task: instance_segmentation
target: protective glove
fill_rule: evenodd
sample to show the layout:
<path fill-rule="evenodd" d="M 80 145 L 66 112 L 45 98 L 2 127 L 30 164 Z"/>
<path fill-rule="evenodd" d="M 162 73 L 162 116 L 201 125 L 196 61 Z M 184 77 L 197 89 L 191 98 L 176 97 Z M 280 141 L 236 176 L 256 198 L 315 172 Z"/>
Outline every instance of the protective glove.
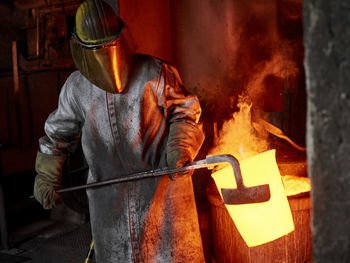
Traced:
<path fill-rule="evenodd" d="M 38 174 L 35 178 L 34 187 L 34 196 L 37 201 L 42 205 L 44 209 L 52 209 L 57 203 L 61 197 L 60 193 L 56 193 L 56 190 L 60 188 L 60 182 L 62 174 L 62 167 L 67 157 L 63 156 L 51 155 L 38 152 L 36 160 L 35 168 Z"/>
<path fill-rule="evenodd" d="M 179 150 L 174 150 L 168 153 L 167 154 L 167 160 L 168 168 L 171 169 L 180 168 L 186 165 L 192 161 L 192 159 L 190 155 L 185 151 L 181 149 L 177 149 Z M 190 176 L 194 173 L 193 169 L 184 172 L 178 173 L 174 173 L 168 174 L 169 178 L 173 180 L 180 177 L 186 176 Z"/>
<path fill-rule="evenodd" d="M 190 123 L 183 121 L 177 121 L 179 122 L 174 122 L 170 125 L 166 151 L 167 155 L 167 164 L 169 169 L 179 168 L 184 166 L 192 161 L 197 154 L 204 140 L 204 136 L 200 128 L 195 124 Z M 173 180 L 177 177 L 186 176 L 191 176 L 193 173 L 193 169 L 185 172 L 173 174 L 168 174 L 169 178 Z"/>

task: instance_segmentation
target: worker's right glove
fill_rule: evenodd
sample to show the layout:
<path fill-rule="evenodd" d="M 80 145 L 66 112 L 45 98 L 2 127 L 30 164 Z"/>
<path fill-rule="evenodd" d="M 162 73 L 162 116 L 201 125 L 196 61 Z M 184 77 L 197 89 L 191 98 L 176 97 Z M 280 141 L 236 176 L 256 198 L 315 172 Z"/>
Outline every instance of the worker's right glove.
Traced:
<path fill-rule="evenodd" d="M 192 161 L 192 159 L 190 155 L 184 150 L 181 149 L 177 149 L 167 153 L 167 158 L 168 168 L 171 169 L 180 168 L 186 165 Z M 188 176 L 190 176 L 194 173 L 193 169 L 180 173 L 176 173 L 168 174 L 169 178 L 173 180 L 179 177 Z"/>
<path fill-rule="evenodd" d="M 34 195 L 36 199 L 45 209 L 49 209 L 53 208 L 61 197 L 60 193 L 56 193 L 56 190 L 60 188 L 60 182 L 62 174 L 62 168 L 65 161 L 67 157 L 63 156 L 51 155 L 38 152 L 37 155 L 35 167 L 37 174 L 35 178 L 34 187 Z"/>

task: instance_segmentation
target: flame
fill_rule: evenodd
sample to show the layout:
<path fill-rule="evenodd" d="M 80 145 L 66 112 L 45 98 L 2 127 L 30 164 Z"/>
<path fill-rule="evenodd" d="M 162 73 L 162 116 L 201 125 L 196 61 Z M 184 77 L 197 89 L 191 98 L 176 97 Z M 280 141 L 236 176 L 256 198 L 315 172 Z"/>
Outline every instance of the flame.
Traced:
<path fill-rule="evenodd" d="M 287 196 L 291 196 L 296 195 L 302 193 L 306 193 L 311 191 L 311 183 L 309 178 L 291 175 L 283 175 L 282 178 L 285 191 Z"/>
<path fill-rule="evenodd" d="M 285 235 L 294 230 L 294 226 L 291 212 L 288 201 L 286 197 L 275 158 L 275 150 L 271 150 L 246 159 L 240 162 L 242 174 L 245 186 L 256 186 L 264 184 L 269 184 L 271 193 L 271 199 L 267 202 L 253 204 L 233 205 L 225 205 L 239 232 L 249 247 L 260 245 L 274 240 Z M 212 176 L 221 195 L 221 188 L 237 188 L 232 168 L 229 166 L 213 173 Z"/>
<path fill-rule="evenodd" d="M 217 142 L 214 148 L 210 152 L 211 155 L 224 154 L 230 154 L 234 156 L 239 160 L 243 160 L 244 159 L 265 151 L 268 150 L 268 144 L 265 138 L 266 138 L 267 134 L 261 131 L 257 135 L 257 131 L 253 127 L 251 121 L 251 110 L 252 104 L 248 103 L 248 99 L 242 95 L 239 98 L 238 106 L 240 110 L 234 113 L 232 119 L 224 122 L 223 127 L 219 134 Z"/>
<path fill-rule="evenodd" d="M 119 74 L 120 70 L 118 62 L 117 51 L 117 46 L 111 46 L 112 57 L 112 61 L 113 71 L 115 82 L 117 89 L 120 89 L 121 87 L 121 81 L 120 76 Z"/>
<path fill-rule="evenodd" d="M 267 202 L 251 204 L 235 205 L 225 205 L 230 215 L 242 237 L 249 247 L 257 246 L 274 240 L 288 234 L 294 230 L 294 224 L 291 212 L 287 198 L 287 194 L 295 194 L 310 191 L 311 187 L 308 179 L 298 180 L 294 177 L 286 177 L 284 181 L 286 188 L 284 187 L 275 158 L 275 150 L 268 151 L 269 146 L 266 129 L 258 125 L 253 126 L 251 112 L 252 104 L 247 96 L 240 95 L 238 103 L 239 111 L 234 113 L 231 120 L 224 122 L 222 130 L 218 132 L 214 129 L 215 139 L 215 146 L 210 152 L 210 154 L 230 154 L 234 156 L 239 160 L 244 183 L 248 187 L 269 184 L 271 193 L 271 199 Z M 223 169 L 213 172 L 212 176 L 221 195 L 221 188 L 237 188 L 232 168 L 229 166 Z M 277 73 L 280 68 L 275 66 L 280 58 L 276 57 L 271 63 L 265 65 L 265 73 Z M 263 78 L 256 78 L 257 85 Z"/>

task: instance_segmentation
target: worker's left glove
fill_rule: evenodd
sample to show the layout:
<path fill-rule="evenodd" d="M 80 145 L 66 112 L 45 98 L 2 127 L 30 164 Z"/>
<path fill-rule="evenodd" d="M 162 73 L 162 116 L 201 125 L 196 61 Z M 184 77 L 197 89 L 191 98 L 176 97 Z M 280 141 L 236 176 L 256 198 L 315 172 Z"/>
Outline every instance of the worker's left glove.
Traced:
<path fill-rule="evenodd" d="M 194 158 L 197 154 L 203 142 L 204 138 L 203 134 L 201 130 L 197 125 L 191 123 L 183 122 L 175 122 L 170 125 L 168 138 L 167 145 L 167 164 L 169 169 L 180 168 L 190 163 Z M 168 175 L 170 179 L 174 179 L 178 177 L 186 176 L 190 176 L 193 174 L 193 170 L 189 170 L 187 171 Z"/>
<path fill-rule="evenodd" d="M 60 188 L 60 182 L 62 174 L 62 168 L 66 158 L 65 156 L 60 156 L 45 154 L 38 151 L 36 161 L 35 168 L 38 174 L 35 178 L 34 187 L 34 196 L 38 202 L 42 205 L 44 209 L 49 209 L 53 208 L 61 197 L 61 195 L 55 191 Z"/>

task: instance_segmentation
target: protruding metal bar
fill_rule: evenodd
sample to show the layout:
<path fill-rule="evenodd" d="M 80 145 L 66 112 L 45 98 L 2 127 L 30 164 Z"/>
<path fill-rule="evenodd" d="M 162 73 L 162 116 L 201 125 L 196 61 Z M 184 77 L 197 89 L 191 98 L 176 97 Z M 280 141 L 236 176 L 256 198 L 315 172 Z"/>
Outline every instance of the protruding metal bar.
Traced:
<path fill-rule="evenodd" d="M 207 156 L 206 159 L 193 162 L 186 166 L 181 168 L 169 169 L 167 167 L 133 174 L 124 177 L 107 180 L 99 182 L 93 183 L 57 190 L 58 193 L 62 193 L 77 190 L 103 186 L 118 183 L 137 180 L 164 175 L 166 174 L 179 173 L 193 169 L 208 168 L 216 164 L 227 162 L 232 166 L 237 186 L 235 189 L 221 189 L 222 194 L 225 204 L 241 204 L 263 202 L 270 200 L 270 189 L 268 184 L 250 187 L 244 185 L 239 163 L 237 159 L 231 155 L 217 155 L 215 156 Z"/>
<path fill-rule="evenodd" d="M 202 162 L 206 160 L 200 160 L 202 161 L 193 162 L 189 165 L 181 168 L 172 169 L 164 168 L 157 169 L 144 172 L 137 173 L 123 177 L 117 178 L 112 179 L 94 183 L 91 183 L 83 185 L 66 188 L 57 190 L 58 193 L 62 193 L 77 190 L 103 186 L 118 183 L 130 181 L 139 180 L 152 177 L 157 177 L 162 175 L 174 173 L 178 173 L 186 171 L 193 169 L 207 168 L 208 166 L 209 165 L 204 162 Z"/>

